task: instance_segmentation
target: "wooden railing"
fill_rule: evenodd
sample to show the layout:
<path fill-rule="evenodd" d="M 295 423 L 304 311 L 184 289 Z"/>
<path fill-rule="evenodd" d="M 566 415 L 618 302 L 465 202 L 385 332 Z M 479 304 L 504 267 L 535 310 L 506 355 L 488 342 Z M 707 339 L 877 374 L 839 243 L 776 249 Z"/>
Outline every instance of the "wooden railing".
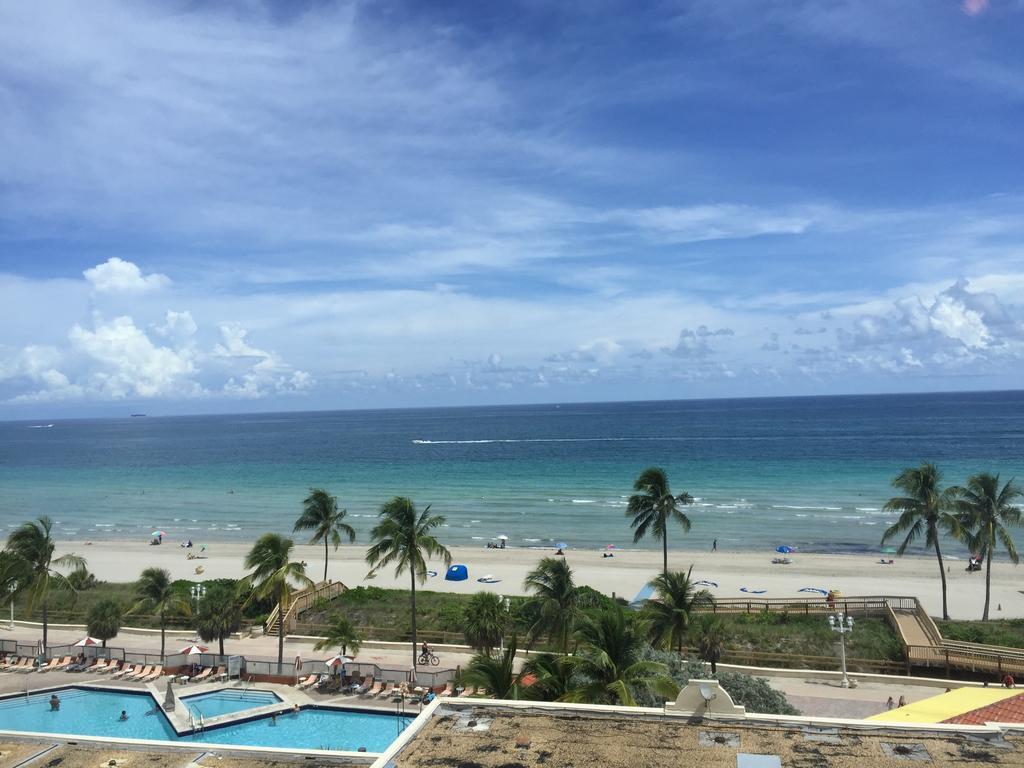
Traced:
<path fill-rule="evenodd" d="M 345 592 L 348 588 L 341 582 L 328 581 L 319 583 L 295 593 L 285 612 L 283 622 L 283 630 L 285 634 L 291 633 L 296 624 L 299 615 L 313 606 L 316 601 L 322 598 L 329 600 Z M 280 605 L 277 605 L 268 617 L 265 627 L 266 634 L 275 634 L 281 630 Z"/>

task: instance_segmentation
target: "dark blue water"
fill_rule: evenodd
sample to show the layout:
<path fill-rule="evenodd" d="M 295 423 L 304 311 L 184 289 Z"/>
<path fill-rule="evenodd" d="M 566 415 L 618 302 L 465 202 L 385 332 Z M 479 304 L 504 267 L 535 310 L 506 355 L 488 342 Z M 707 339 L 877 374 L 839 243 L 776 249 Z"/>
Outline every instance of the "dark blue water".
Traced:
<path fill-rule="evenodd" d="M 875 548 L 889 517 L 880 510 L 890 493 L 889 481 L 902 468 L 926 459 L 940 464 L 949 483 L 963 482 L 970 473 L 986 470 L 1024 477 L 1024 392 L 592 404 L 61 421 L 52 424 L 0 423 L 0 526 L 10 527 L 27 518 L 46 513 L 61 523 L 57 532 L 67 538 L 145 538 L 154 527 L 198 540 L 252 537 L 267 530 L 288 531 L 310 486 L 324 486 L 340 497 L 363 541 L 380 504 L 392 495 L 406 495 L 448 517 L 442 536 L 447 544 L 478 544 L 504 533 L 517 546 L 539 546 L 562 539 L 576 546 L 629 545 L 632 537 L 623 513 L 633 480 L 649 464 L 665 466 L 675 492 L 688 491 L 697 498 L 689 544 L 702 549 L 713 537 L 733 547 L 759 547 L 782 540 L 825 551 Z"/>

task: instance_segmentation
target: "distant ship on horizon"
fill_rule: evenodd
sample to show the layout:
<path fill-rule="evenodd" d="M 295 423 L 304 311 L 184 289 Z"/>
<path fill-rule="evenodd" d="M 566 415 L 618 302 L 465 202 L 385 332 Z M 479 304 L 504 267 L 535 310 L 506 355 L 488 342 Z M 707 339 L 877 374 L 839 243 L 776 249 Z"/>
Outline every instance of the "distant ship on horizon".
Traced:
<path fill-rule="evenodd" d="M 146 414 L 142 413 L 133 413 L 129 415 L 133 418 L 147 417 L 146 416 Z"/>

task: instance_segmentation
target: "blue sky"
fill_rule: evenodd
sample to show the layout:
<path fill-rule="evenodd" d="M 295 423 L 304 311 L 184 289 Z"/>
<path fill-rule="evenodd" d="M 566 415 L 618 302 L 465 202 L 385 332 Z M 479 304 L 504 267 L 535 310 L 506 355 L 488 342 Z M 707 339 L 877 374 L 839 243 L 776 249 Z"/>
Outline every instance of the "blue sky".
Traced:
<path fill-rule="evenodd" d="M 1005 388 L 1024 382 L 1024 30 L 1024 1 L 689 0 L 676 2 L 281 2 L 53 2 L 4 4 L 0 16 L 0 417 L 151 413 Z"/>

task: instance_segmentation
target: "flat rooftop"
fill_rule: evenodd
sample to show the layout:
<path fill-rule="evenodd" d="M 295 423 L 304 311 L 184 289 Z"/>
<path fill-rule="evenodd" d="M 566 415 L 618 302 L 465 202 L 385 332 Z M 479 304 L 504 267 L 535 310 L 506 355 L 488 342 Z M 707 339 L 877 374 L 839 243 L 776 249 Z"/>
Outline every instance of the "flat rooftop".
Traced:
<path fill-rule="evenodd" d="M 782 767 L 891 768 L 989 766 L 1024 766 L 1024 735 L 991 733 L 981 736 L 923 728 L 908 730 L 873 724 L 827 727 L 745 720 L 722 720 L 567 709 L 517 709 L 494 705 L 460 706 L 440 705 L 429 722 L 393 757 L 395 768 L 533 768 L 633 768 L 637 766 L 737 768 L 737 755 L 746 754 L 780 757 Z"/>

